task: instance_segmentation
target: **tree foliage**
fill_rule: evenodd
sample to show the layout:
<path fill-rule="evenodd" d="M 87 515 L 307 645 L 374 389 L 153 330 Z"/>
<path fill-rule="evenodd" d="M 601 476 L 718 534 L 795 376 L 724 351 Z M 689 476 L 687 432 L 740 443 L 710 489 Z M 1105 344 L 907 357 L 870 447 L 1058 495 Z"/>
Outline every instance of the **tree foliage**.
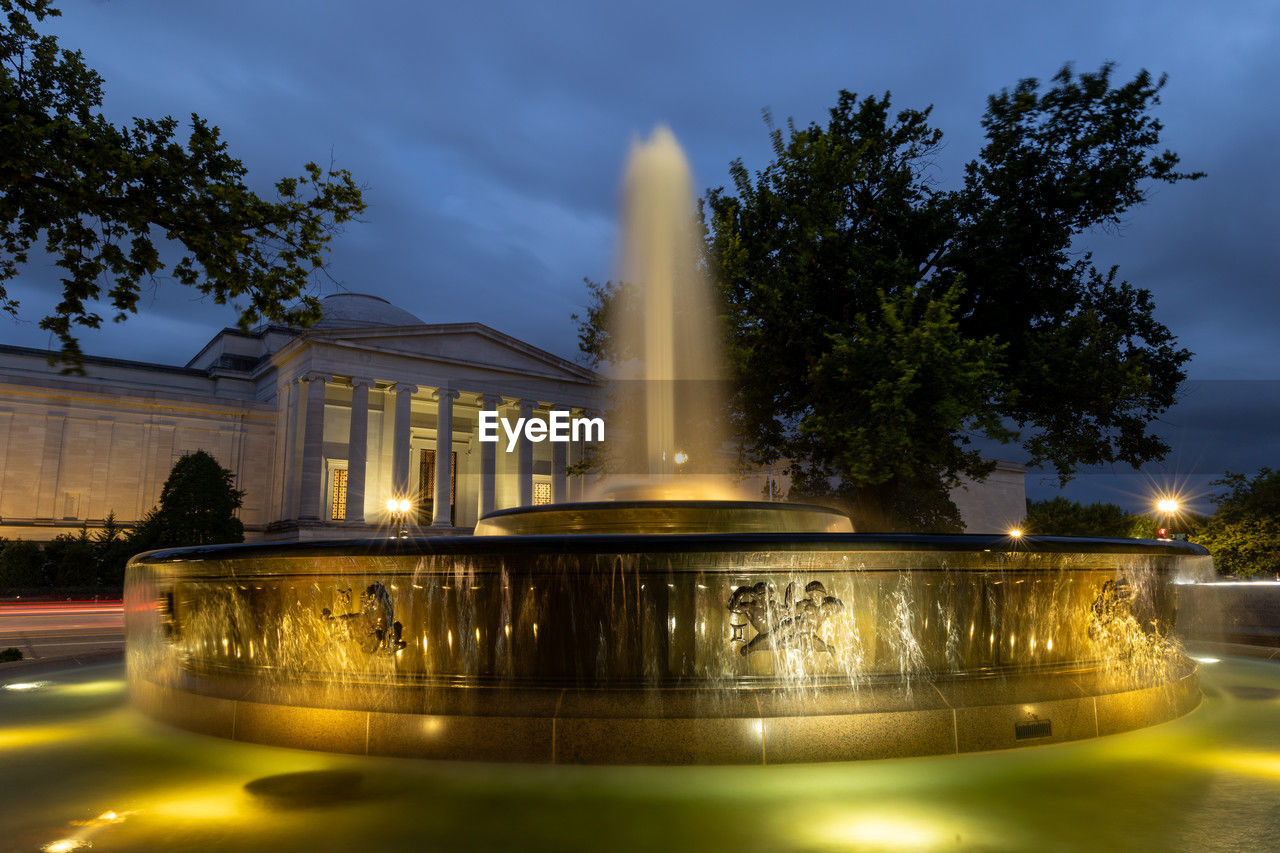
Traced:
<path fill-rule="evenodd" d="M 19 539 L 11 541 L 0 540 L 0 588 L 28 588 L 44 585 L 44 554 L 38 543 Z"/>
<path fill-rule="evenodd" d="M 1026 533 L 1038 535 L 1124 538 L 1153 538 L 1156 534 L 1156 523 L 1151 517 L 1132 513 L 1115 504 L 1102 502 L 1083 504 L 1061 497 L 1037 501 L 1027 500 L 1027 514 L 1022 526 Z"/>
<path fill-rule="evenodd" d="M 38 24 L 59 13 L 48 0 L 0 0 L 0 111 L 0 180 L 6 189 L 0 204 L 0 306 L 17 317 L 19 305 L 5 290 L 36 250 L 47 253 L 61 270 L 62 300 L 39 324 L 60 339 L 63 359 L 74 367 L 81 362 L 76 329 L 100 327 L 99 303 L 108 306 L 117 322 L 137 311 L 141 282 L 164 271 L 169 248 L 179 257 L 170 270 L 174 280 L 239 309 L 242 328 L 262 319 L 305 326 L 319 317 L 319 300 L 310 292 L 313 275 L 324 268 L 328 244 L 337 228 L 364 210 L 361 192 L 348 172 L 306 163 L 301 176 L 277 180 L 274 200 L 263 199 L 245 184 L 246 166 L 230 154 L 217 129 L 194 113 L 185 141 L 175 118 L 135 118 L 129 126 L 115 126 L 102 115 L 103 81 L 78 52 L 61 49 L 53 36 L 40 34 Z"/>
<path fill-rule="evenodd" d="M 133 552 L 158 548 L 243 542 L 243 524 L 234 514 L 242 506 L 243 492 L 234 488 L 234 473 L 220 465 L 215 458 L 201 449 L 180 458 L 175 464 L 162 489 L 159 504 L 146 515 L 129 540 Z"/>
<path fill-rule="evenodd" d="M 1072 250 L 1074 240 L 1092 229 L 1118 226 L 1154 183 L 1198 178 L 1177 170 L 1178 155 L 1159 149 L 1161 125 L 1151 114 L 1164 84 L 1143 70 L 1127 83 L 1114 83 L 1111 64 L 1095 72 L 1078 74 L 1066 66 L 1045 86 L 1031 78 L 991 97 L 982 121 L 986 142 L 955 188 L 940 187 L 932 171 L 943 133 L 929 124 L 930 110 L 892 109 L 890 95 L 862 97 L 843 90 L 825 125 L 770 127 L 773 160 L 754 173 L 739 159 L 731 164 L 732 189 L 711 189 L 702 201 L 708 263 L 724 295 L 731 365 L 740 380 L 735 410 L 751 459 L 762 464 L 789 462 L 794 491 L 846 498 L 863 526 L 945 530 L 959 522 L 947 493 L 964 477 L 982 480 L 993 468 L 972 444 L 977 437 L 1020 444 L 1033 466 L 1050 466 L 1064 483 L 1080 465 L 1146 462 L 1169 450 L 1147 426 L 1173 403 L 1189 354 L 1154 317 L 1152 296 Z M 593 357 L 609 355 L 609 336 L 598 327 L 617 288 L 608 284 L 592 288 L 592 306 L 580 323 L 580 344 Z"/>
<path fill-rule="evenodd" d="M 125 565 L 130 557 L 148 547 L 130 535 L 129 529 L 118 523 L 113 512 L 109 512 L 100 529 L 90 535 L 86 526 L 76 533 L 64 533 L 43 544 L 26 540 L 0 540 L 0 588 L 29 590 L 38 587 L 73 588 L 84 589 L 90 587 L 120 589 L 123 585 Z"/>
<path fill-rule="evenodd" d="M 118 523 L 112 510 L 104 518 L 103 525 L 92 537 L 100 584 L 113 587 L 123 585 L 126 564 L 129 558 L 143 549 L 135 546 L 131 539 L 129 529 Z"/>
<path fill-rule="evenodd" d="M 65 533 L 44 544 L 45 573 L 54 586 L 63 587 L 84 587 L 96 585 L 98 581 L 98 566 L 97 553 L 92 540 L 84 528 L 76 534 Z"/>
<path fill-rule="evenodd" d="M 1217 571 L 1242 577 L 1261 575 L 1280 575 L 1280 472 L 1263 467 L 1252 479 L 1243 474 L 1228 472 L 1212 485 L 1225 489 L 1212 498 L 1217 510 L 1192 539 L 1208 548 L 1212 554 Z"/>

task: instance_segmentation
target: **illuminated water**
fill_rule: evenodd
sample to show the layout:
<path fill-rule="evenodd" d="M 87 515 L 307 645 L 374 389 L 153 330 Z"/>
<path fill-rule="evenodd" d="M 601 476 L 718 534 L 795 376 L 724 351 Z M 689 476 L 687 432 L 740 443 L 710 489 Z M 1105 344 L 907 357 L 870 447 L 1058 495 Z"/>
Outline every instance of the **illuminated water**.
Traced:
<path fill-rule="evenodd" d="M 722 456 L 727 434 L 721 416 L 725 409 L 720 333 L 710 285 L 698 263 L 699 231 L 695 220 L 693 184 L 687 160 L 670 130 L 660 126 L 649 140 L 633 145 L 625 177 L 620 280 L 626 283 L 608 325 L 620 357 L 612 364 L 609 415 L 610 457 L 604 494 L 629 499 L 728 499 L 742 497 L 726 473 Z"/>
<path fill-rule="evenodd" d="M 46 682 L 25 692 L 0 688 L 0 849 L 31 851 L 61 839 L 91 841 L 94 850 L 632 850 L 767 851 L 790 850 L 1265 850 L 1280 847 L 1280 663 L 1228 658 L 1200 668 L 1207 698 L 1197 710 L 1179 720 L 1121 735 L 1021 750 L 934 758 L 775 767 L 641 768 L 462 764 L 354 757 L 252 745 L 178 732 L 127 709 L 122 665 L 106 665 L 27 676 L 6 672 L 0 683 Z"/>

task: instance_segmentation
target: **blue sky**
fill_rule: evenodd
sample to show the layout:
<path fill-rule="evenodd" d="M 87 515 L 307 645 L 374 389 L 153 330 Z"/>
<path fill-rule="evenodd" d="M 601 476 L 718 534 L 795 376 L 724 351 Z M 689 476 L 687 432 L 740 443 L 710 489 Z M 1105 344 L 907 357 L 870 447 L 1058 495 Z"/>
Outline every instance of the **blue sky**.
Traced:
<path fill-rule="evenodd" d="M 342 288 L 384 296 L 430 322 L 480 321 L 569 358 L 577 355 L 571 314 L 586 301 L 582 277 L 609 278 L 614 272 L 618 191 L 629 141 L 666 122 L 686 147 L 699 188 L 724 184 L 733 157 L 759 169 L 770 154 L 760 110 L 801 123 L 823 120 L 839 89 L 892 94 L 899 107 L 934 105 L 933 123 L 947 134 L 936 177 L 952 183 L 980 145 L 979 121 L 987 95 L 1026 77 L 1048 78 L 1066 61 L 1085 71 L 1114 60 L 1125 78 L 1143 68 L 1170 75 L 1158 115 L 1166 123 L 1165 142 L 1207 179 L 1159 189 L 1119 232 L 1091 234 L 1081 245 L 1156 296 L 1158 315 L 1195 354 L 1187 400 L 1163 425 L 1180 443 L 1165 465 L 1138 478 L 1212 476 L 1229 466 L 1280 464 L 1269 416 L 1280 378 L 1280 252 L 1280 112 L 1273 108 L 1280 64 L 1280 4 L 963 2 L 825 3 L 574 3 L 258 2 L 175 3 L 162 0 L 63 0 L 54 31 L 105 76 L 109 117 L 200 114 L 218 126 L 260 190 L 312 159 L 350 169 L 367 189 L 368 213 L 333 244 L 332 273 Z M 88 353 L 181 364 L 234 315 L 162 280 L 128 323 L 81 336 Z M 36 264 L 10 289 L 23 303 L 24 324 L 0 318 L 0 341 L 30 346 L 50 344 L 34 323 L 54 302 L 52 269 Z M 1124 488 L 1104 487 L 1103 472 L 1081 477 L 1072 494 L 1122 500 Z"/>

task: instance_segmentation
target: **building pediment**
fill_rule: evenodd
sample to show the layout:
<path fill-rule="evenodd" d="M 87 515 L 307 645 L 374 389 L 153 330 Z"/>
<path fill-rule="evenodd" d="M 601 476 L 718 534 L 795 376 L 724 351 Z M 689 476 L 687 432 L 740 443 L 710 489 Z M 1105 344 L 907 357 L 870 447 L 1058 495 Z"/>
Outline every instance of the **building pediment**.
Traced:
<path fill-rule="evenodd" d="M 479 323 L 427 324 L 415 326 L 329 329 L 311 329 L 294 342 L 296 346 L 328 345 L 388 356 L 408 357 L 440 363 L 481 367 L 504 372 L 571 382 L 596 384 L 601 378 L 591 370 Z"/>

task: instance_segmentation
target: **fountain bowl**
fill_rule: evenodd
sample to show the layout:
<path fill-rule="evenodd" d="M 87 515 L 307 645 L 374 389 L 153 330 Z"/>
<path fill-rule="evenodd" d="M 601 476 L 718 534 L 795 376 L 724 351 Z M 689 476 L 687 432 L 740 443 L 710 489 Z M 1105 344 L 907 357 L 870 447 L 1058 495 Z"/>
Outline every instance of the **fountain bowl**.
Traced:
<path fill-rule="evenodd" d="M 482 518 L 474 531 L 477 536 L 510 535 L 602 534 L 741 533 L 853 533 L 853 528 L 847 515 L 826 506 L 791 503 L 727 500 L 610 500 L 606 501 L 553 504 L 496 511 Z"/>
<path fill-rule="evenodd" d="M 725 513 L 762 522 L 769 506 L 648 508 L 619 504 L 614 513 L 632 517 L 632 532 L 597 503 L 489 516 L 485 527 L 507 535 L 216 546 L 149 552 L 130 561 L 126 584 L 127 661 L 132 700 L 143 712 L 186 729 L 241 740 L 336 751 L 449 759 L 601 763 L 777 763 L 951 753 L 1059 742 L 1126 730 L 1173 718 L 1195 707 L 1200 697 L 1195 668 L 1167 638 L 1176 616 L 1171 581 L 1204 573 L 1211 559 L 1201 547 L 1181 542 L 969 535 L 930 536 L 816 532 L 721 532 Z M 832 519 L 810 507 L 783 509 L 774 524 L 821 527 Z M 669 526 L 666 510 L 686 518 Z"/>

